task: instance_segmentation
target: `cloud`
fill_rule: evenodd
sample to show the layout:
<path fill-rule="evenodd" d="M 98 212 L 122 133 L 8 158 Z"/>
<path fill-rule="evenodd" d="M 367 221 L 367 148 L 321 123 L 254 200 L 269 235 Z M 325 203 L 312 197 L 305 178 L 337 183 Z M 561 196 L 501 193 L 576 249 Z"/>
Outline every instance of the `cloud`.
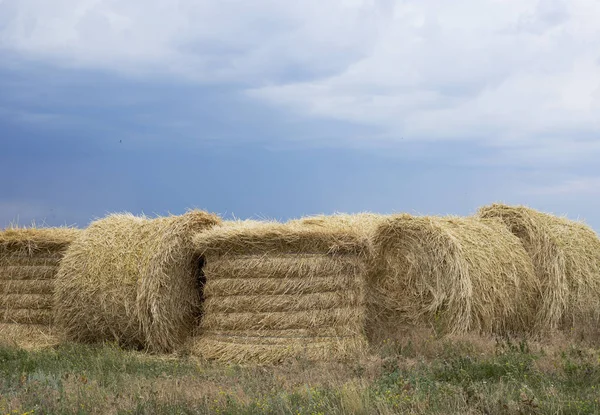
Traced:
<path fill-rule="evenodd" d="M 426 2 L 427 6 L 412 6 L 409 2 L 397 8 L 394 18 L 381 35 L 373 53 L 350 66 L 339 74 L 323 79 L 257 88 L 248 91 L 251 95 L 310 115 L 363 122 L 384 127 L 392 138 L 427 140 L 475 140 L 493 145 L 514 146 L 552 146 L 560 148 L 571 145 L 574 138 L 593 135 L 596 144 L 600 143 L 600 73 L 599 56 L 600 28 L 595 22 L 600 16 L 600 4 L 593 1 L 580 0 L 569 3 L 552 2 L 491 2 L 463 1 L 434 9 L 434 2 Z"/>
<path fill-rule="evenodd" d="M 600 195 L 600 177 L 580 177 L 566 180 L 559 183 L 528 189 L 526 193 L 531 194 L 547 196 L 563 196 Z"/>
<path fill-rule="evenodd" d="M 178 81 L 215 84 L 236 84 L 251 98 L 306 118 L 339 121 L 373 127 L 377 135 L 348 136 L 348 143 L 374 146 L 384 141 L 473 142 L 517 159 L 547 162 L 576 160 L 600 156 L 600 25 L 600 3 L 594 0 L 462 0 L 450 3 L 440 0 L 411 1 L 371 0 L 308 0 L 297 4 L 272 0 L 248 2 L 168 1 L 60 0 L 50 3 L 39 0 L 6 0 L 0 4 L 0 49 L 67 67 L 98 68 L 136 77 L 159 76 Z"/>
<path fill-rule="evenodd" d="M 127 2 L 92 0 L 58 0 L 50 3 L 40 0 L 8 0 L 0 4 L 0 15 L 4 16 L 0 41 L 0 47 L 36 58 L 48 59 L 65 66 L 104 68 L 132 74 L 170 74 L 202 82 L 226 81 L 243 83 L 251 80 L 276 79 L 281 73 L 295 68 L 308 74 L 337 71 L 366 52 L 377 34 L 377 23 L 386 9 L 387 0 L 350 0 L 327 2 L 308 0 L 298 4 L 271 0 L 259 0 L 251 2 L 182 0 L 175 3 L 166 0 L 152 1 L 133 0 Z"/>

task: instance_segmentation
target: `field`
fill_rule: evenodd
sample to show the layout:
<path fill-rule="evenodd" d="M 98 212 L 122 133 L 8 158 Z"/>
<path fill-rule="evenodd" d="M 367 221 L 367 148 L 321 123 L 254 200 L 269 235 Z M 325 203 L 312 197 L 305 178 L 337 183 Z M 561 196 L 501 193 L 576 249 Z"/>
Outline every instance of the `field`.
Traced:
<path fill-rule="evenodd" d="M 202 361 L 186 355 L 162 357 L 122 350 L 112 345 L 94 346 L 63 344 L 53 348 L 25 351 L 6 345 L 0 346 L 0 414 L 85 414 L 89 413 L 150 414 L 158 413 L 177 414 L 215 413 L 222 414 L 391 414 L 395 413 L 474 414 L 600 414 L 600 351 L 565 339 L 555 339 L 551 344 L 520 340 L 464 337 L 437 339 L 425 332 L 400 342 L 387 341 L 374 353 L 355 361 L 318 363 L 295 359 L 278 366 L 244 366 Z"/>
<path fill-rule="evenodd" d="M 287 223 L 247 221 L 224 222 L 203 212 L 191 211 L 182 216 L 150 219 L 118 214 L 94 222 L 84 231 L 70 231 L 60 240 L 63 230 L 11 229 L 0 234 L 0 338 L 0 414 L 183 414 L 187 413 L 256 414 L 600 414 L 600 240 L 588 226 L 523 208 L 495 205 L 473 217 L 356 216 L 318 217 Z"/>

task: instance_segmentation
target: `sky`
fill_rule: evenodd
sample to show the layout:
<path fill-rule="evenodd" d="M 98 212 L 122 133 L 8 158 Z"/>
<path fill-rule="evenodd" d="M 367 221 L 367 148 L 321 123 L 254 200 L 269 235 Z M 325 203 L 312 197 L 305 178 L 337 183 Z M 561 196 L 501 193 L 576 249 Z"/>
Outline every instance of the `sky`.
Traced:
<path fill-rule="evenodd" d="M 228 218 L 286 219 L 320 213 L 361 212 L 470 215 L 481 206 L 496 202 L 519 204 L 585 221 L 600 232 L 600 4 L 597 0 L 404 0 L 256 1 L 150 0 L 0 0 L 0 178 L 0 228 L 12 223 L 85 226 L 109 213 L 125 211 L 149 215 L 181 214 L 191 207 L 205 209 Z"/>

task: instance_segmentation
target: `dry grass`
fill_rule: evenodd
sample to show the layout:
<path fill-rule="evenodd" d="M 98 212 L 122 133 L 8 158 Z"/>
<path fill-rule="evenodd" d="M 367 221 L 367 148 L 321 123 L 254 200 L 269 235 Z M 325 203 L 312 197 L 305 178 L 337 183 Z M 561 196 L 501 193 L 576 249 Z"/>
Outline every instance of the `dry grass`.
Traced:
<path fill-rule="evenodd" d="M 284 362 L 293 359 L 304 359 L 313 361 L 326 360 L 354 359 L 364 351 L 365 341 L 353 336 L 348 338 L 339 336 L 321 338 L 313 335 L 304 337 L 289 337 L 283 338 L 277 337 L 277 341 L 266 339 L 256 335 L 251 336 L 237 337 L 231 335 L 223 336 L 215 336 L 209 335 L 202 338 L 197 338 L 192 351 L 206 359 L 217 359 L 224 362 L 246 363 L 250 362 L 263 364 Z"/>
<path fill-rule="evenodd" d="M 54 280 L 60 260 L 68 246 L 82 231 L 71 228 L 25 228 L 11 227 L 0 232 L 0 335 L 6 343 L 31 346 L 40 343 L 46 345 L 52 322 L 52 295 L 54 287 Z"/>
<path fill-rule="evenodd" d="M 71 245 L 61 265 L 57 280 L 55 298 L 57 323 L 64 331 L 67 339 L 82 342 L 118 341 L 123 346 L 166 352 L 171 351 L 182 343 L 195 325 L 200 311 L 199 264 L 190 242 L 194 233 L 212 227 L 221 221 L 215 216 L 199 211 L 190 211 L 184 215 L 152 219 L 125 214 L 116 214 L 92 223 L 79 239 Z"/>
<path fill-rule="evenodd" d="M 57 345 L 59 341 L 55 330 L 50 326 L 46 325 L 26 324 L 0 323 L 0 346 L 11 346 L 26 349 L 36 350 L 43 349 Z"/>
<path fill-rule="evenodd" d="M 522 206 L 508 206 L 500 204 L 495 204 L 479 209 L 477 216 L 483 218 L 497 218 L 503 221 L 509 230 L 520 239 L 533 262 L 536 274 L 542 288 L 542 296 L 536 322 L 540 330 L 545 331 L 557 329 L 572 331 L 584 336 L 600 334 L 600 241 L 592 229 L 584 224 L 533 210 Z"/>
<path fill-rule="evenodd" d="M 470 218 L 444 217 L 415 217 L 408 215 L 394 215 L 380 224 L 374 239 L 373 274 L 369 289 L 370 319 L 369 325 L 371 338 L 377 340 L 405 325 L 430 327 L 441 333 L 452 334 L 471 332 L 498 333 L 527 331 L 531 326 L 539 289 L 534 276 L 531 261 L 519 241 L 498 222 L 493 220 L 481 221 Z"/>
<path fill-rule="evenodd" d="M 44 350 L 24 351 L 4 346 L 0 339 L 0 413 L 114 414 L 119 413 L 160 414 L 379 414 L 599 414 L 600 410 L 598 387 L 600 380 L 600 352 L 572 342 L 541 344 L 534 342 L 503 340 L 469 334 L 438 339 L 429 332 L 385 344 L 372 355 L 344 362 L 334 361 L 309 362 L 304 359 L 294 359 L 280 365 L 240 365 L 209 362 L 191 357 L 174 358 L 120 350 L 112 345 L 97 346 L 66 344 Z"/>
<path fill-rule="evenodd" d="M 198 333 L 191 346 L 192 352 L 205 358 L 236 361 L 276 362 L 292 357 L 304 356 L 310 359 L 317 359 L 354 356 L 364 349 L 364 293 L 365 269 L 364 258 L 368 250 L 367 240 L 358 233 L 339 226 L 304 226 L 300 224 L 261 223 L 249 221 L 228 222 L 196 236 L 194 242 L 198 251 L 205 259 L 204 273 L 206 278 L 204 313 Z"/>

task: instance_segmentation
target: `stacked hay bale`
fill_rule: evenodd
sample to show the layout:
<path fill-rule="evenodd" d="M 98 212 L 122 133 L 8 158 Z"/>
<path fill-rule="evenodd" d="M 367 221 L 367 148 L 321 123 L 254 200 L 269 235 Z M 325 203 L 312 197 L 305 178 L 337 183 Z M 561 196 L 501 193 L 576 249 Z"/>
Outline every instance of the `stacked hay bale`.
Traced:
<path fill-rule="evenodd" d="M 331 227 L 309 227 L 296 224 L 264 223 L 249 221 L 228 223 L 196 236 L 193 242 L 205 261 L 204 273 L 206 278 L 204 310 L 201 324 L 192 345 L 192 352 L 205 358 L 239 362 L 277 362 L 287 358 L 301 356 L 312 359 L 353 357 L 365 347 L 364 329 L 364 285 L 366 269 L 362 258 L 368 249 L 366 241 L 356 233 Z"/>
<path fill-rule="evenodd" d="M 56 324 L 63 329 L 67 339 L 80 342 L 92 342 L 115 341 L 124 346 L 160 352 L 170 352 L 183 343 L 195 325 L 200 312 L 201 265 L 191 246 L 191 238 L 196 233 L 220 223 L 219 217 L 200 211 L 191 211 L 183 215 L 152 219 L 125 214 L 116 214 L 94 222 L 70 247 L 63 260 L 57 277 L 55 298 Z"/>
<path fill-rule="evenodd" d="M 309 216 L 289 221 L 291 225 L 309 226 L 329 228 L 333 227 L 339 229 L 361 234 L 368 239 L 372 237 L 379 224 L 389 216 L 367 212 L 353 214 L 339 213 L 331 215 L 321 215 Z"/>
<path fill-rule="evenodd" d="M 452 217 L 416 217 L 403 214 L 389 217 L 379 224 L 373 239 L 374 251 L 372 266 L 372 277 L 369 283 L 370 307 L 369 335 L 374 341 L 379 341 L 399 330 L 412 327 L 428 327 L 442 334 L 456 334 L 468 332 L 499 333 L 528 331 L 534 314 L 536 297 L 539 292 L 531 261 L 519 241 L 499 221 Z"/>
<path fill-rule="evenodd" d="M 541 332 L 556 329 L 576 332 L 581 335 L 600 334 L 600 241 L 594 231 L 584 224 L 533 210 L 522 206 L 513 207 L 501 204 L 494 204 L 480 209 L 476 215 L 481 218 L 499 218 L 510 231 L 520 239 L 524 247 L 532 259 L 537 277 L 542 287 L 542 294 L 536 320 L 537 327 Z"/>
<path fill-rule="evenodd" d="M 370 340 L 374 340 L 375 335 L 382 334 L 374 320 L 373 314 L 378 312 L 378 305 L 371 302 L 379 302 L 378 296 L 373 295 L 374 267 L 375 263 L 374 252 L 372 248 L 372 242 L 379 225 L 383 223 L 389 216 L 367 212 L 363 212 L 354 214 L 340 213 L 336 213 L 332 215 L 321 215 L 307 216 L 287 222 L 293 225 L 308 227 L 312 227 L 316 229 L 336 228 L 341 231 L 358 233 L 369 245 L 368 254 L 361 257 L 364 263 L 366 269 L 365 278 L 365 303 L 366 307 L 365 316 L 365 332 Z"/>
<path fill-rule="evenodd" d="M 54 281 L 60 261 L 69 244 L 76 238 L 80 231 L 76 229 L 66 228 L 10 228 L 0 232 L 0 337 L 18 345 L 39 343 L 36 339 L 45 338 L 49 334 L 52 322 L 52 298 L 54 287 Z"/>

